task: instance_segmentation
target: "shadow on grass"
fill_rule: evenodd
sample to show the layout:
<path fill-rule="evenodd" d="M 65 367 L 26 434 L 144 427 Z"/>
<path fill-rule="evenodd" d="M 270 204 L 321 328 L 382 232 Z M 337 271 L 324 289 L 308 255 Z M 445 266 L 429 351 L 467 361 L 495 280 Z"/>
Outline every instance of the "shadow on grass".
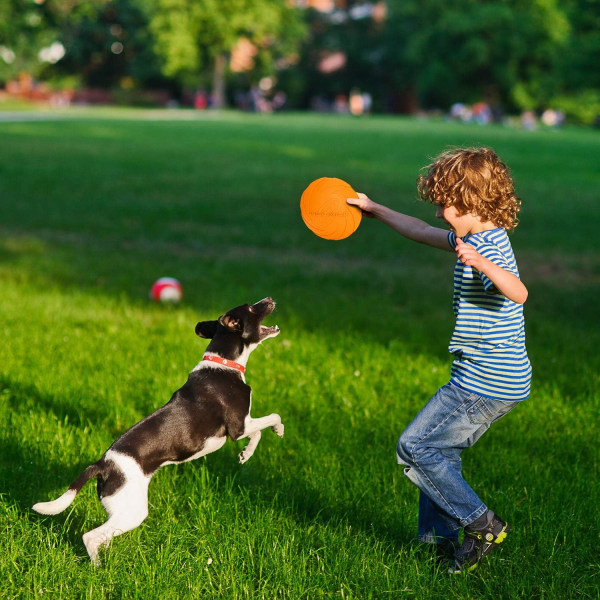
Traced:
<path fill-rule="evenodd" d="M 84 427 L 88 425 L 105 421 L 110 412 L 99 402 L 88 405 L 84 408 L 74 406 L 65 402 L 64 396 L 58 397 L 48 394 L 41 393 L 34 384 L 25 384 L 14 381 L 9 377 L 3 374 L 0 378 L 0 387 L 3 399 L 14 413 L 32 414 L 40 413 L 53 415 L 59 422 L 67 422 L 76 427 Z"/>
<path fill-rule="evenodd" d="M 47 527 L 57 536 L 59 543 L 69 545 L 77 556 L 82 558 L 87 556 L 81 537 L 85 530 L 89 518 L 85 513 L 89 511 L 76 510 L 74 506 L 55 516 L 47 516 L 36 513 L 32 508 L 33 504 L 55 499 L 65 491 L 72 480 L 78 476 L 88 463 L 68 464 L 53 460 L 49 453 L 44 453 L 44 446 L 30 442 L 25 443 L 17 437 L 9 437 L 0 443 L 0 454 L 3 458 L 0 464 L 0 481 L 2 482 L 3 502 L 15 504 L 21 513 L 23 518 L 30 522 L 41 522 L 42 527 Z"/>

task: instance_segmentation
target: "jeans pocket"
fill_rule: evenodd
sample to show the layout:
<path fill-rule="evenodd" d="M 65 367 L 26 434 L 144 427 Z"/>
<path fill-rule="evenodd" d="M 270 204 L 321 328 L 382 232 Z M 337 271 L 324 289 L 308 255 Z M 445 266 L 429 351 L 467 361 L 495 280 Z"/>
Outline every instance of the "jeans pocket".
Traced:
<path fill-rule="evenodd" d="M 483 397 L 479 397 L 467 411 L 469 421 L 473 424 L 490 424 L 508 413 L 516 404 L 516 402 L 504 401 Z"/>

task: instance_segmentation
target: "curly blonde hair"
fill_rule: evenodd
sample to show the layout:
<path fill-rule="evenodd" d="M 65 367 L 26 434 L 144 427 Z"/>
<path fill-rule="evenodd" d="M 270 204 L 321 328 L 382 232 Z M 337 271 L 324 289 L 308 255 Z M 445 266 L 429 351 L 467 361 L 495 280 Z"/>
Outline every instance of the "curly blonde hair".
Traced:
<path fill-rule="evenodd" d="M 513 230 L 519 223 L 517 215 L 521 206 L 521 199 L 515 195 L 514 184 L 507 166 L 502 162 L 494 151 L 488 148 L 468 148 L 464 149 L 451 149 L 440 154 L 434 162 L 422 169 L 426 172 L 417 178 L 417 187 L 420 199 L 445 207 L 455 206 L 460 216 L 470 213 L 507 230 Z"/>

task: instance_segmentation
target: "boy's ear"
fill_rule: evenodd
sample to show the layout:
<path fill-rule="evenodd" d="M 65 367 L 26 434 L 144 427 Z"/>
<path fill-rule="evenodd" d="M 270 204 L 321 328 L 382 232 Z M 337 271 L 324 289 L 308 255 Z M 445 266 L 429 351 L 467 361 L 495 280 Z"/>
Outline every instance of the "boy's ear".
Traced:
<path fill-rule="evenodd" d="M 229 315 L 224 315 L 219 318 L 219 323 L 228 329 L 233 332 L 241 332 L 242 328 L 241 321 Z"/>
<path fill-rule="evenodd" d="M 212 339 L 216 332 L 218 321 L 205 321 L 197 323 L 195 329 L 196 335 L 203 338 Z"/>

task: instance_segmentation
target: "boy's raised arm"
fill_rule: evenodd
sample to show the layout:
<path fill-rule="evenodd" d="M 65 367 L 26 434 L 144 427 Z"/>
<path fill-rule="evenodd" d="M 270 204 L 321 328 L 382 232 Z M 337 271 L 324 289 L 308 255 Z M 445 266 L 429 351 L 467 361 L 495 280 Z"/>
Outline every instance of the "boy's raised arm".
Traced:
<path fill-rule="evenodd" d="M 393 210 L 383 205 L 374 202 L 368 198 L 365 194 L 359 193 L 359 198 L 351 198 L 347 199 L 348 204 L 354 205 L 360 208 L 366 216 L 378 219 L 408 239 L 440 249 L 452 252 L 453 250 L 450 246 L 448 240 L 448 231 L 437 227 L 432 226 L 422 220 Z"/>

